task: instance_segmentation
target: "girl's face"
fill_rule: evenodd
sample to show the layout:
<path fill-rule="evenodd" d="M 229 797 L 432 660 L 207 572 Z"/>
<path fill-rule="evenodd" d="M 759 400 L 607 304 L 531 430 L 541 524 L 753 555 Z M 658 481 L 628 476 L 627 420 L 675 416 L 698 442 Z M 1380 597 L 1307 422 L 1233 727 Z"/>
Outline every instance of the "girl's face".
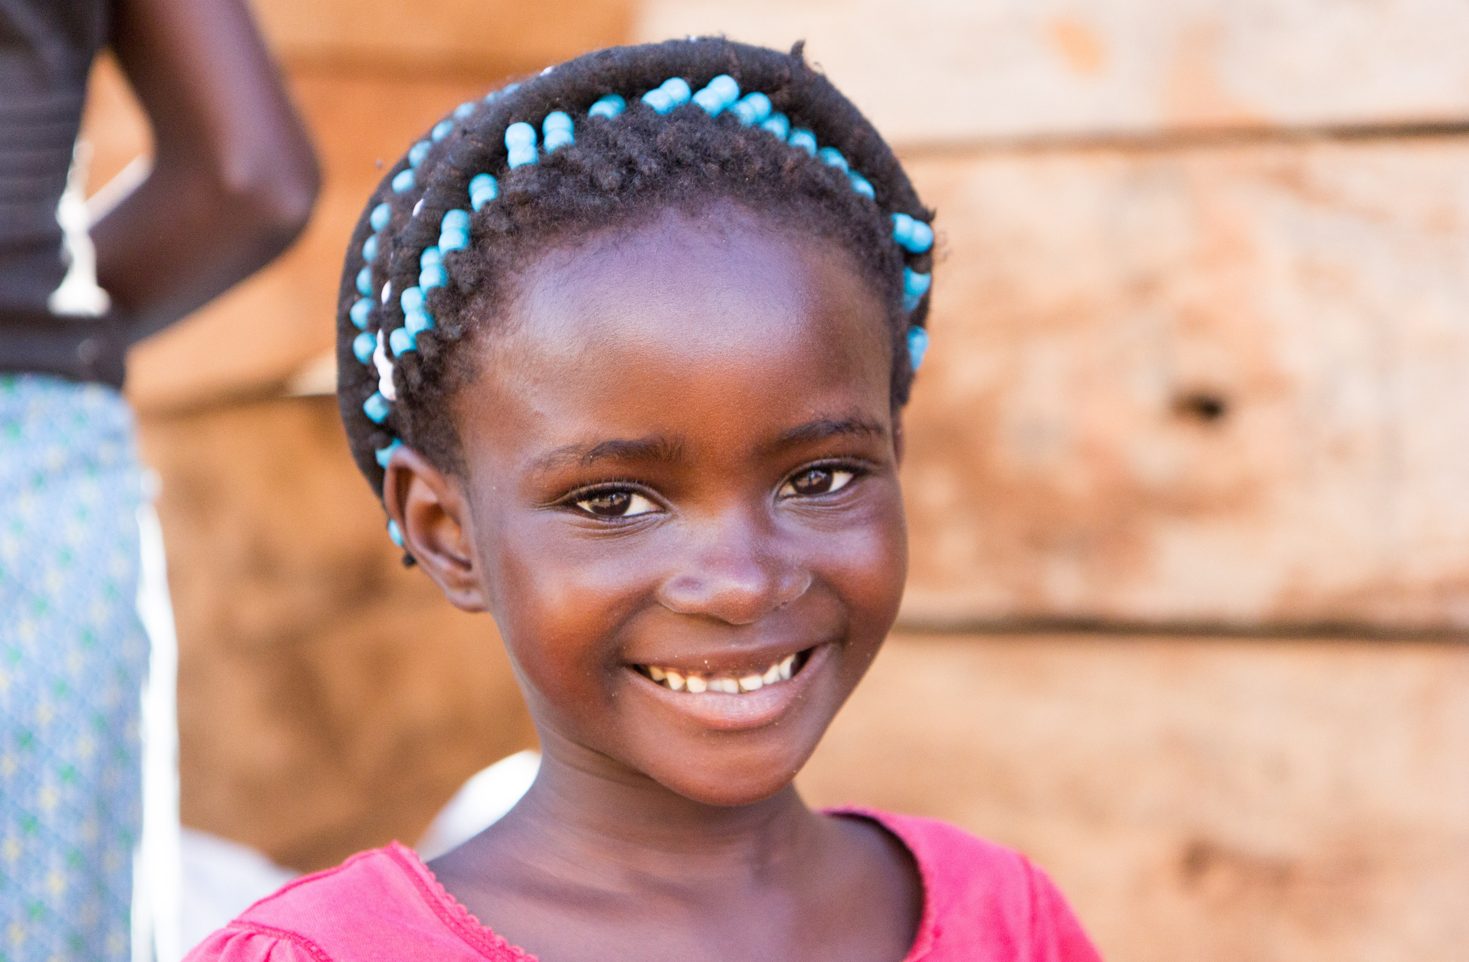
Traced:
<path fill-rule="evenodd" d="M 425 563 L 461 606 L 488 608 L 497 619 L 549 756 L 619 778 L 645 776 L 690 799 L 723 805 L 757 801 L 787 786 L 873 659 L 896 615 L 906 571 L 906 535 L 897 474 L 897 424 L 890 406 L 891 355 L 883 305 L 839 246 L 726 205 L 697 216 L 668 212 L 647 225 L 554 249 L 525 272 L 513 307 L 482 351 L 478 377 L 457 395 L 453 411 L 466 467 L 445 514 L 462 556 L 446 575 L 442 558 Z"/>

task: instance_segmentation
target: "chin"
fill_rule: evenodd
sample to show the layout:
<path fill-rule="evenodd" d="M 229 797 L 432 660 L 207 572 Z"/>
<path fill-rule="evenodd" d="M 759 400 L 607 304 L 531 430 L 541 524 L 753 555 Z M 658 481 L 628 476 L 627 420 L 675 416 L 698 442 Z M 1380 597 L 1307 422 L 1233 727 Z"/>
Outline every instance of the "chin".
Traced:
<path fill-rule="evenodd" d="M 726 753 L 709 752 L 723 756 L 691 760 L 687 767 L 669 772 L 661 766 L 656 770 L 645 769 L 645 773 L 665 788 L 693 802 L 716 807 L 738 807 L 756 804 L 771 798 L 789 787 L 816 747 L 814 743 L 799 753 L 781 752 L 777 758 L 770 753 L 733 750 Z"/>

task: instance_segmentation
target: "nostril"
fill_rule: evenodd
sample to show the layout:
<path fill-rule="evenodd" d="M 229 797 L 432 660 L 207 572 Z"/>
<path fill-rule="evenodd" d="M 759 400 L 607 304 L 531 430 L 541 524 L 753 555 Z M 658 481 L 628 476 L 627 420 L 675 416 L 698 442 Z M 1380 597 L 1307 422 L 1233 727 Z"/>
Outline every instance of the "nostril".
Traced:
<path fill-rule="evenodd" d="M 1180 393 L 1174 397 L 1172 404 L 1173 413 L 1181 418 L 1201 424 L 1214 425 L 1227 417 L 1230 411 L 1230 402 L 1221 393 L 1204 390 L 1194 390 Z"/>
<path fill-rule="evenodd" d="M 813 581 L 813 577 L 810 571 L 805 569 L 790 572 L 789 576 L 783 580 L 773 609 L 784 608 L 802 597 L 809 589 Z"/>

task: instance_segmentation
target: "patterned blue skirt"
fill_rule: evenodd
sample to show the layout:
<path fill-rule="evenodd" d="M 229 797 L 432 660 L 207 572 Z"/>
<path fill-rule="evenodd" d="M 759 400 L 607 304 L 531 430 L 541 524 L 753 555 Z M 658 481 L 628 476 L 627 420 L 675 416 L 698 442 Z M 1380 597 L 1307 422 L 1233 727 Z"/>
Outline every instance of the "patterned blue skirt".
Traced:
<path fill-rule="evenodd" d="M 134 859 L 141 828 L 141 691 L 146 678 L 150 647 L 138 610 L 140 542 L 138 513 L 144 502 L 143 475 L 136 454 L 131 413 L 117 392 L 102 386 L 72 384 L 44 376 L 0 374 L 0 962 L 124 962 L 131 954 L 130 920 Z"/>

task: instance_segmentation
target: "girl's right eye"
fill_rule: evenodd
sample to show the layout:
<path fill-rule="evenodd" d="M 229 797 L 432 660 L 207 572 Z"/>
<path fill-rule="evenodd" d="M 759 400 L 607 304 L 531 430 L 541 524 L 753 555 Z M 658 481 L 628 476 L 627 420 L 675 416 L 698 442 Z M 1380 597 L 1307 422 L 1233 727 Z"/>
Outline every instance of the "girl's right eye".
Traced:
<path fill-rule="evenodd" d="M 644 495 L 625 488 L 612 488 L 593 491 L 572 499 L 568 502 L 581 512 L 599 518 L 620 519 L 641 516 L 658 510 L 657 505 Z"/>

